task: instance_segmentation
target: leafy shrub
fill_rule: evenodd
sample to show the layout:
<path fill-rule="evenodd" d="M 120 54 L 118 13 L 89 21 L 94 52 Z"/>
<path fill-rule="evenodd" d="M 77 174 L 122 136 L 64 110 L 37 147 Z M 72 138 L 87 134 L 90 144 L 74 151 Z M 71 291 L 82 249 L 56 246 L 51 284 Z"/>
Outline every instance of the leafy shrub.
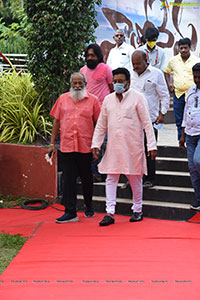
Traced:
<path fill-rule="evenodd" d="M 101 0 L 45 0 L 39 0 L 31 1 L 25 0 L 27 16 L 29 24 L 28 39 L 29 69 L 33 77 L 34 82 L 39 90 L 45 91 L 46 95 L 46 105 L 50 108 L 56 99 L 64 90 L 66 83 L 69 84 L 69 78 L 71 73 L 78 71 L 83 64 L 83 53 L 87 44 L 95 40 L 94 33 L 97 26 L 95 5 L 101 4 Z M 63 74 L 64 69 L 66 73 L 65 78 Z"/>
<path fill-rule="evenodd" d="M 41 101 L 42 94 L 38 94 L 34 87 L 29 73 L 20 77 L 15 71 L 11 72 L 6 73 L 6 72 L 1 73 L 0 80 L 0 142 L 27 143 L 31 143 L 36 142 L 39 140 L 46 140 L 47 136 L 50 135 L 51 126 L 52 126 L 48 116 L 46 116 Z"/>
<path fill-rule="evenodd" d="M 28 29 L 27 17 L 23 8 L 16 8 L 14 4 L 11 7 L 7 8 L 11 13 L 12 11 L 13 18 L 16 17 L 16 19 L 13 19 L 11 24 L 6 24 L 6 23 L 3 18 L 0 18 L 0 51 L 3 53 L 25 54 L 27 53 L 27 45 L 26 32 Z"/>

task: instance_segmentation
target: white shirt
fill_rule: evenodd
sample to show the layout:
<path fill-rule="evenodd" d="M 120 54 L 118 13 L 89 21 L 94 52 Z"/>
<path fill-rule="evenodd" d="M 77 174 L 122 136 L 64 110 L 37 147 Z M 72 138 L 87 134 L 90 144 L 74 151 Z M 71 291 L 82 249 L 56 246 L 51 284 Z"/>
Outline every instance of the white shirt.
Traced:
<path fill-rule="evenodd" d="M 149 107 L 149 111 L 152 123 L 155 122 L 158 117 L 160 110 L 162 114 L 166 114 L 169 107 L 170 96 L 164 76 L 163 72 L 149 65 L 145 71 L 139 76 L 136 71 L 132 71 L 132 73 L 131 88 L 135 89 L 135 90 L 144 94 L 145 95 L 148 102 Z"/>
<path fill-rule="evenodd" d="M 185 133 L 191 136 L 200 135 L 200 90 L 199 88 L 198 90 L 196 86 L 194 86 L 189 89 L 186 104 L 185 103 L 184 115 L 182 125 L 182 127 L 185 127 Z"/>
<path fill-rule="evenodd" d="M 133 46 L 124 42 L 118 47 L 116 46 L 110 50 L 108 57 L 107 62 L 106 62 L 112 69 L 113 70 L 120 67 L 123 67 L 129 70 L 130 73 L 132 69 L 132 63 L 131 58 L 132 54 L 135 50 Z"/>
<path fill-rule="evenodd" d="M 138 48 L 138 50 L 141 50 L 145 52 L 147 56 L 147 60 L 150 65 L 159 69 L 163 71 L 166 65 L 165 57 L 165 53 L 163 49 L 157 46 L 156 45 L 152 52 L 147 48 L 147 44 L 144 45 Z"/>

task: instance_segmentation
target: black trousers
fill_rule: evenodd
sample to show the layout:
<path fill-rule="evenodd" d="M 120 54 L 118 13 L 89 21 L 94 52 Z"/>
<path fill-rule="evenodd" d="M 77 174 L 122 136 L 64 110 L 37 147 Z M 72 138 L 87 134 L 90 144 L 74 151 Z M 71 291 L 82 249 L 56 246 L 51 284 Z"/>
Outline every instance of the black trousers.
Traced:
<path fill-rule="evenodd" d="M 77 191 L 76 190 L 76 180 L 79 175 L 81 179 L 84 199 L 84 202 L 87 209 L 92 209 L 93 182 L 93 178 L 91 169 L 92 153 L 83 153 L 75 152 L 65 153 L 61 152 L 61 157 L 63 173 L 64 184 L 63 189 L 63 201 L 62 203 L 65 207 L 65 212 L 68 213 L 76 214 Z"/>
<path fill-rule="evenodd" d="M 145 151 L 147 162 L 147 176 L 144 175 L 143 180 L 146 181 L 154 182 L 155 180 L 156 163 L 156 161 L 151 159 L 151 156 L 147 156 L 148 151 L 147 150 L 147 140 L 146 135 L 145 133 L 144 138 Z M 158 130 L 154 128 L 153 127 L 154 131 L 154 132 L 156 140 L 157 141 L 158 134 Z"/>

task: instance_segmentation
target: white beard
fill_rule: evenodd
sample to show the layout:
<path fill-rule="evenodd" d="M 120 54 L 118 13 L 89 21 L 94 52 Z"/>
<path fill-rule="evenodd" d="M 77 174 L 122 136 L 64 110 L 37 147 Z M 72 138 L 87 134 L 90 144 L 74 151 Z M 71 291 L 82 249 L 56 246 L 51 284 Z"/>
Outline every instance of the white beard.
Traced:
<path fill-rule="evenodd" d="M 87 94 L 86 88 L 85 87 L 80 90 L 77 90 L 72 87 L 70 89 L 70 96 L 73 100 L 73 101 L 77 102 L 75 101 L 79 101 L 85 98 Z"/>

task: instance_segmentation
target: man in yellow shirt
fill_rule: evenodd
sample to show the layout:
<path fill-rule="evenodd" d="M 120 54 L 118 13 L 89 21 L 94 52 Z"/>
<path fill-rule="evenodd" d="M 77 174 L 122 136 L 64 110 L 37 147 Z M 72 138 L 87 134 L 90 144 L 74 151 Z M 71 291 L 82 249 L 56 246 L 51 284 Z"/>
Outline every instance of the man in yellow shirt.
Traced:
<path fill-rule="evenodd" d="M 177 128 L 178 132 L 178 140 L 180 140 L 181 135 L 182 131 L 181 126 L 183 118 L 184 107 L 188 89 L 194 85 L 192 70 L 193 65 L 194 65 L 198 62 L 200 62 L 200 58 L 190 53 L 191 45 L 191 40 L 188 38 L 184 38 L 179 40 L 178 45 L 180 53 L 172 58 L 170 60 L 168 64 L 164 70 L 167 83 L 168 87 L 170 93 L 173 93 L 173 103 L 174 115 Z M 170 75 L 173 71 L 173 84 L 170 80 Z"/>

